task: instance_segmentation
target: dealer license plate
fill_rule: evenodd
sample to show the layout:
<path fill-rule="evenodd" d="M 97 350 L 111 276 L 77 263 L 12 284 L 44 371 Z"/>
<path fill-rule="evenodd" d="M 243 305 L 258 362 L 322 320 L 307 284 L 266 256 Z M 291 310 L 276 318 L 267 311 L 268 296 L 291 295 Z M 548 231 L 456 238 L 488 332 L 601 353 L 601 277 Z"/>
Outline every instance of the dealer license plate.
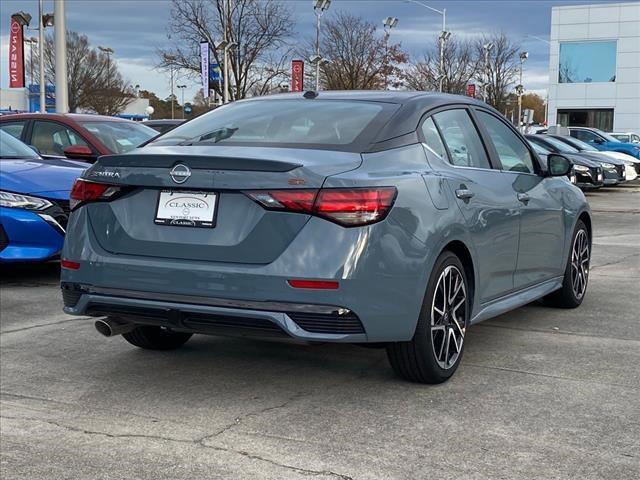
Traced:
<path fill-rule="evenodd" d="M 215 226 L 217 201 L 217 194 L 212 192 L 179 191 L 173 190 L 162 190 L 159 195 L 157 208 L 154 223 L 161 225 L 210 228 Z"/>

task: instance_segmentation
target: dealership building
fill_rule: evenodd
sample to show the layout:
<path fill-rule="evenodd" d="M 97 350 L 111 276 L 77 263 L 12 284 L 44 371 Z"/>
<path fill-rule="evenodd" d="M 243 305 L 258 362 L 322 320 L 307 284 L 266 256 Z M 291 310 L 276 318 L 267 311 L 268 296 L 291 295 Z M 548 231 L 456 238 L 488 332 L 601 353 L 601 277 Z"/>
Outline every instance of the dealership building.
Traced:
<path fill-rule="evenodd" d="M 548 96 L 548 125 L 579 126 L 595 127 L 607 131 L 629 131 L 640 132 L 640 2 L 563 6 L 552 8 L 550 43 L 550 72 Z"/>

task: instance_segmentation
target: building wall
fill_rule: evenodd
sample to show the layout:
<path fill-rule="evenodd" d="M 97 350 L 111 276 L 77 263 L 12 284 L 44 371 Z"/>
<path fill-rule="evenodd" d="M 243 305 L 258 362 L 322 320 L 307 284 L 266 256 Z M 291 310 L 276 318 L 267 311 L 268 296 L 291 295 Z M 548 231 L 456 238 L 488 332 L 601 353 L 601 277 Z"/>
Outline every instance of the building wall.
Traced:
<path fill-rule="evenodd" d="M 613 131 L 631 131 L 640 132 L 640 1 L 632 3 L 600 4 L 577 6 L 555 7 L 552 10 L 550 45 L 549 122 L 550 126 L 557 123 L 557 109 L 610 108 L 614 110 Z M 617 40 L 616 67 L 616 82 L 570 83 L 559 83 L 560 42 L 586 41 L 587 40 Z"/>
<path fill-rule="evenodd" d="M 0 89 L 0 110 L 13 110 L 28 111 L 28 97 L 27 90 L 23 88 L 12 88 L 8 89 Z"/>

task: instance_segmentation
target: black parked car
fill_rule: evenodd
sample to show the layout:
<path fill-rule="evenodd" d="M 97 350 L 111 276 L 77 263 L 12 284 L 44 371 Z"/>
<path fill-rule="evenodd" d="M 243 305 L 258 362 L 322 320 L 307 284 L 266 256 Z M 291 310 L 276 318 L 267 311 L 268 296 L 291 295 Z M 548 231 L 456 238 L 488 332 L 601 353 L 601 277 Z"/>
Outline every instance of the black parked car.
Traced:
<path fill-rule="evenodd" d="M 172 129 L 185 122 L 185 119 L 160 119 L 156 120 L 149 120 L 142 123 L 147 126 L 155 130 L 160 133 L 164 133 Z"/>
<path fill-rule="evenodd" d="M 614 186 L 626 180 L 625 167 L 624 162 L 611 158 L 604 160 L 601 156 L 592 154 L 588 152 L 581 152 L 577 149 L 549 135 L 527 135 L 527 139 L 540 145 L 554 153 L 560 153 L 564 155 L 569 155 L 574 162 L 579 159 L 597 163 L 602 168 L 603 174 L 603 186 Z"/>
<path fill-rule="evenodd" d="M 602 187 L 604 178 L 602 167 L 596 162 L 583 158 L 583 155 L 568 153 L 566 155 L 574 164 L 573 170 L 569 177 L 572 183 L 584 190 L 589 189 L 596 189 Z M 551 146 L 547 145 L 543 138 L 539 135 L 526 135 L 526 138 L 542 159 L 545 160 L 548 154 L 555 153 Z"/>

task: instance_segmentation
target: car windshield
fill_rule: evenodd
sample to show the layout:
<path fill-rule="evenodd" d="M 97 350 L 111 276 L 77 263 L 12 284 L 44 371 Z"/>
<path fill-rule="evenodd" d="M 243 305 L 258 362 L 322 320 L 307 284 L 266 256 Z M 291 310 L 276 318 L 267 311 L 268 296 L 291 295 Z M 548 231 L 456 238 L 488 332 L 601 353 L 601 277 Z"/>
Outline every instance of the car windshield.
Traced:
<path fill-rule="evenodd" d="M 384 104 L 363 101 L 309 100 L 286 100 L 278 99 L 241 102 L 230 104 L 219 108 L 174 129 L 157 138 L 151 144 L 168 145 L 179 143 L 189 145 L 202 142 L 213 143 L 270 145 L 331 146 L 344 146 L 353 144 L 384 109 Z"/>
<path fill-rule="evenodd" d="M 138 123 L 126 121 L 81 121 L 80 124 L 99 139 L 108 149 L 115 153 L 125 153 L 137 147 L 158 134 L 155 130 Z"/>
<path fill-rule="evenodd" d="M 564 137 L 558 141 L 561 141 L 572 146 L 581 151 L 589 151 L 598 152 L 599 150 L 591 145 L 583 141 L 573 137 Z"/>
<path fill-rule="evenodd" d="M 578 153 L 579 150 L 559 140 L 552 137 L 544 137 L 544 141 L 553 146 L 558 152 L 565 153 Z"/>
<path fill-rule="evenodd" d="M 3 130 L 0 130 L 0 158 L 15 159 L 36 159 L 41 158 L 34 150 Z"/>
<path fill-rule="evenodd" d="M 536 152 L 536 153 L 540 154 L 547 155 L 551 153 L 552 152 L 535 141 L 531 141 L 529 142 Z"/>

